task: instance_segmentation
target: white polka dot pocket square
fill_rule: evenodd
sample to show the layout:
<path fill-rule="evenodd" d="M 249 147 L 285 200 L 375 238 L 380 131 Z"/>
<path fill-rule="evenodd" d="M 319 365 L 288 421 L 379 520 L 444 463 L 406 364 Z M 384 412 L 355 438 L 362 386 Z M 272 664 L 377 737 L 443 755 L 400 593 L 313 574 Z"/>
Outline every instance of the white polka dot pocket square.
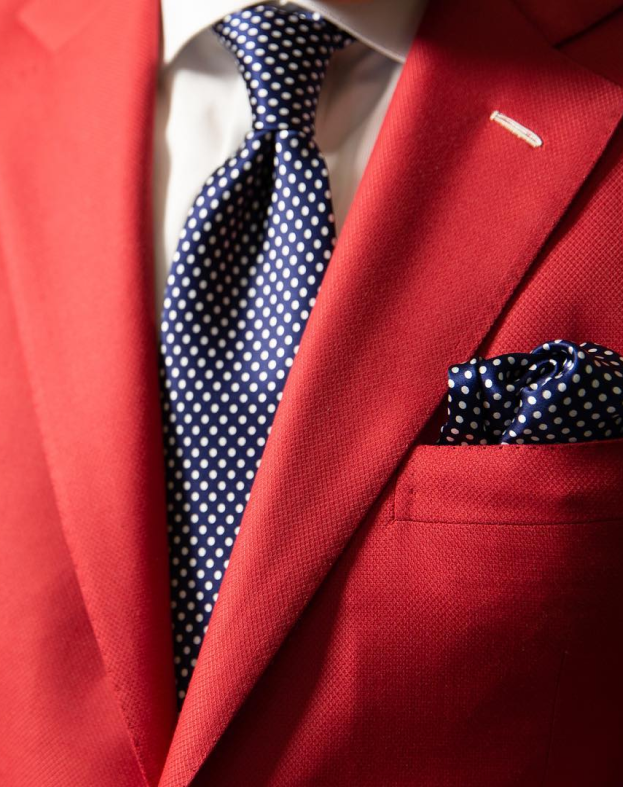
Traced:
<path fill-rule="evenodd" d="M 438 445 L 568 443 L 615 438 L 623 436 L 623 358 L 615 352 L 602 346 L 588 342 L 577 344 L 563 339 L 539 345 L 533 352 L 501 355 L 490 360 L 477 357 L 449 369 L 448 419 L 442 428 Z"/>

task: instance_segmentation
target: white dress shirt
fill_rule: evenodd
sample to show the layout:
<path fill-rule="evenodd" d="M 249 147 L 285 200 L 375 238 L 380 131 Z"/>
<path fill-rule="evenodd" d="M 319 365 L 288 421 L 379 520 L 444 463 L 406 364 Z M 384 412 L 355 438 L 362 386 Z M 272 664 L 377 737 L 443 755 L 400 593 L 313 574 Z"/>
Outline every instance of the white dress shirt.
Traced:
<path fill-rule="evenodd" d="M 234 58 L 209 29 L 216 21 L 236 10 L 256 3 L 237 0 L 162 0 L 163 62 L 159 80 L 156 119 L 154 176 L 154 212 L 157 308 L 160 312 L 169 267 L 188 211 L 205 180 L 234 153 L 253 124 L 247 91 Z M 355 37 L 358 41 L 333 56 L 320 97 L 316 121 L 316 138 L 328 164 L 337 232 L 342 225 L 364 171 L 425 6 L 425 0 L 375 0 L 351 5 L 299 0 L 293 5 L 320 14 Z"/>

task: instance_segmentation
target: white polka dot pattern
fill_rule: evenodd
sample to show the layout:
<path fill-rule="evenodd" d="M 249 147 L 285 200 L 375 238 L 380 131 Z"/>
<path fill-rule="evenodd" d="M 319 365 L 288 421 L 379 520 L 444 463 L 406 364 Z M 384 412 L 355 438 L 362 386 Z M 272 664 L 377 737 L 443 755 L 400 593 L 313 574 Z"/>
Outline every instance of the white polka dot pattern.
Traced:
<path fill-rule="evenodd" d="M 167 484 L 174 644 L 178 699 L 182 703 L 196 661 L 282 391 L 334 245 L 335 234 L 327 169 L 313 138 L 313 120 L 320 87 L 331 53 L 347 42 L 346 36 L 317 16 L 258 5 L 225 18 L 213 30 L 237 57 L 253 106 L 254 128 L 236 154 L 206 182 L 188 215 L 168 279 L 161 328 L 161 384 Z"/>
<path fill-rule="evenodd" d="M 489 360 L 475 358 L 466 363 L 454 366 L 449 371 L 448 420 L 442 428 L 439 445 L 493 444 L 570 443 L 619 437 L 623 435 L 623 359 L 615 352 L 597 344 L 585 343 L 579 345 L 563 339 L 538 346 L 532 353 L 503 355 Z"/>

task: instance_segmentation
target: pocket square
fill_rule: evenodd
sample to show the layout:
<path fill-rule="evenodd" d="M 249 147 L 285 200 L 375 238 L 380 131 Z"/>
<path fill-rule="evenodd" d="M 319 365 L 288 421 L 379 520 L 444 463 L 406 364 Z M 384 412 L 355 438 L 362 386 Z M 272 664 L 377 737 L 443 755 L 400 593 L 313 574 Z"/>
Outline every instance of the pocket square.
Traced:
<path fill-rule="evenodd" d="M 623 435 L 623 358 L 614 351 L 593 343 L 577 344 L 564 340 L 543 343 L 531 353 L 506 354 L 490 359 L 477 358 L 449 368 L 448 419 L 441 430 L 439 445 L 553 443 L 570 443 L 619 437 Z"/>

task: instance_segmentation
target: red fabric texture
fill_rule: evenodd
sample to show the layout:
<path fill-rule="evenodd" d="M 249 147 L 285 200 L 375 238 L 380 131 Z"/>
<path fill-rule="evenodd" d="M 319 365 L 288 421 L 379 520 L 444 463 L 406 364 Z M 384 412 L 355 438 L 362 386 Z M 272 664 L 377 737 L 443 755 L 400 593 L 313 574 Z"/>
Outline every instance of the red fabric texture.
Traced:
<path fill-rule="evenodd" d="M 562 522 L 567 502 L 547 506 L 536 519 L 533 493 L 525 495 L 516 517 L 508 521 L 475 517 L 463 504 L 446 503 L 448 484 L 423 490 L 431 497 L 421 502 L 411 492 L 412 477 L 426 461 L 417 448 L 397 481 L 395 502 L 391 493 L 366 521 L 209 759 L 195 784 L 346 785 L 541 785 L 613 785 L 620 781 L 623 686 L 620 679 L 623 603 L 619 587 L 623 541 L 622 518 L 606 519 L 615 500 L 621 505 L 620 465 L 599 479 L 599 487 L 610 494 L 609 502 L 593 509 L 593 521 L 578 524 L 576 509 Z M 456 486 L 487 499 L 489 486 L 503 473 L 509 493 L 528 488 L 489 455 L 488 468 L 471 462 L 471 449 L 440 449 L 464 472 Z M 541 473 L 537 495 L 557 494 L 566 465 L 543 455 L 530 465 Z M 574 476 L 577 508 L 590 505 L 586 479 Z M 444 512 L 441 522 L 431 519 L 432 507 Z M 521 520 L 523 510 L 533 521 Z"/>
<path fill-rule="evenodd" d="M 623 58 L 616 15 L 558 53 L 509 0 L 437 0 L 430 6 L 335 252 L 287 384 L 181 716 L 175 719 L 171 649 L 150 234 L 151 131 L 158 52 L 158 3 L 113 1 L 85 11 L 74 1 L 17 3 L 0 3 L 0 105 L 0 345 L 6 373 L 0 376 L 0 655 L 1 784 L 189 787 L 194 785 L 418 785 L 436 787 L 613 785 L 623 781 L 622 611 L 623 499 L 621 444 L 458 449 L 421 445 L 444 399 L 447 366 L 481 353 L 526 352 L 547 339 L 591 340 L 623 352 L 623 134 Z M 535 150 L 488 119 L 497 109 L 539 133 L 545 144 Z"/>
<path fill-rule="evenodd" d="M 598 24 L 622 8 L 620 0 L 577 0 L 571 3 L 566 0 L 517 0 L 513 0 L 516 4 L 540 29 L 550 42 L 557 44 L 584 32 L 588 28 Z"/>
<path fill-rule="evenodd" d="M 84 602 L 56 612 L 76 620 L 76 638 L 95 637 L 108 687 L 120 712 L 111 731 L 77 701 L 72 707 L 92 745 L 77 742 L 74 767 L 78 784 L 100 734 L 113 734 L 124 742 L 131 774 L 139 767 L 144 779 L 153 785 L 161 772 L 175 722 L 163 469 L 159 410 L 151 242 L 151 145 L 155 82 L 158 64 L 159 8 L 156 2 L 102 3 L 97 14 L 69 0 L 20 6 L 2 0 L 0 29 L 2 116 L 0 123 L 0 231 L 1 263 L 11 298 L 1 339 L 3 348 L 17 346 L 26 371 L 19 386 L 3 374 L 1 384 L 10 386 L 12 409 L 1 414 L 38 430 L 37 445 L 45 460 L 24 468 L 23 483 L 33 498 L 58 513 L 40 522 L 9 488 L 1 497 L 13 523 L 46 543 L 59 521 Z M 2 643 L 19 663 L 9 689 L 19 692 L 22 682 L 45 669 L 48 678 L 39 682 L 51 712 L 71 683 L 78 697 L 92 688 L 54 649 L 14 654 L 10 632 L 15 620 L 26 618 L 35 629 L 45 622 L 46 638 L 58 647 L 71 648 L 71 638 L 57 642 L 55 615 L 46 620 L 38 607 L 29 605 L 16 590 L 30 584 L 43 593 L 59 567 L 53 550 L 45 560 L 3 576 L 13 595 L 4 610 L 7 638 Z M 0 743 L 0 768 L 6 768 L 6 784 L 34 783 L 28 769 L 66 754 L 35 747 L 30 749 L 7 735 Z M 23 451 L 20 441 L 11 443 L 3 427 L 2 464 L 7 467 Z M 58 735 L 68 743 L 74 736 L 60 725 Z M 12 552 L 12 533 L 8 531 L 3 548 Z M 31 701 L 22 697 L 22 712 L 28 716 Z M 62 21 L 73 35 L 61 36 Z M 106 784 L 104 773 L 93 784 Z"/>
<path fill-rule="evenodd" d="M 621 491 L 623 487 L 623 440 L 578 444 L 507 446 L 447 446 L 449 451 L 437 451 L 438 446 L 417 446 L 401 474 L 396 494 L 395 517 L 401 520 L 415 519 L 429 522 L 515 524 L 538 525 L 546 512 L 547 521 L 553 523 L 589 523 L 600 520 L 617 520 L 621 515 Z"/>

